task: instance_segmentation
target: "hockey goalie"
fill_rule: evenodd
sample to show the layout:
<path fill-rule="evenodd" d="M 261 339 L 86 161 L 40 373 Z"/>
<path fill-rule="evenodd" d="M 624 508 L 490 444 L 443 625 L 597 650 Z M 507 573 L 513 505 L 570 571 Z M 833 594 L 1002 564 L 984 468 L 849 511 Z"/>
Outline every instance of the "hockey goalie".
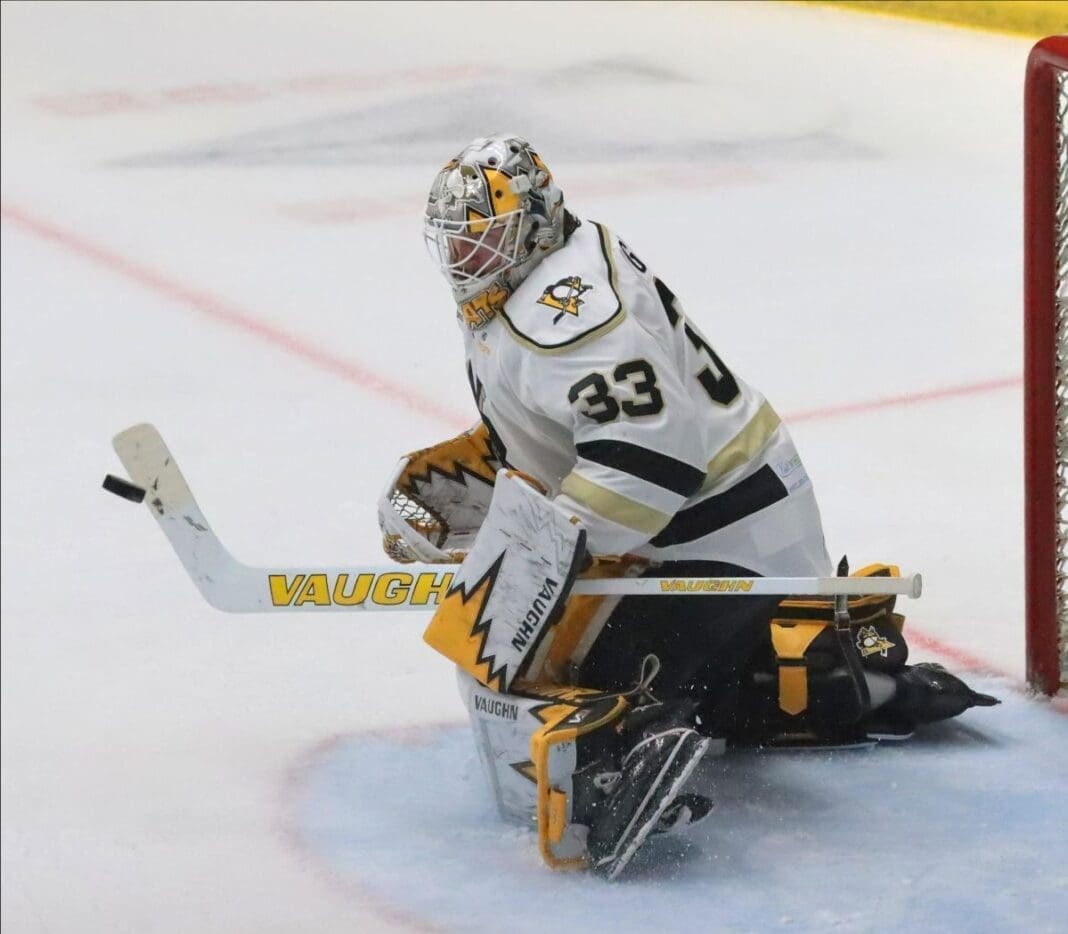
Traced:
<path fill-rule="evenodd" d="M 432 184 L 425 216 L 426 243 L 451 287 L 466 348 L 467 374 L 481 420 L 468 433 L 403 458 L 378 505 L 387 553 L 401 561 L 460 562 L 452 585 L 429 624 L 424 639 L 455 664 L 482 763 L 502 816 L 535 823 L 542 855 L 552 867 L 583 866 L 615 879 L 649 837 L 701 820 L 712 808 L 711 791 L 687 783 L 703 755 L 735 744 L 849 744 L 909 736 L 916 726 L 993 702 L 934 664 L 908 665 L 903 623 L 892 596 L 860 597 L 848 602 L 735 594 L 627 596 L 571 594 L 576 577 L 706 576 L 713 578 L 831 575 L 814 488 L 785 425 L 765 398 L 731 369 L 685 312 L 669 286 L 616 233 L 570 212 L 548 167 L 524 139 L 501 135 L 476 139 L 443 167 Z M 898 568 L 875 564 L 858 575 L 894 576 Z"/>

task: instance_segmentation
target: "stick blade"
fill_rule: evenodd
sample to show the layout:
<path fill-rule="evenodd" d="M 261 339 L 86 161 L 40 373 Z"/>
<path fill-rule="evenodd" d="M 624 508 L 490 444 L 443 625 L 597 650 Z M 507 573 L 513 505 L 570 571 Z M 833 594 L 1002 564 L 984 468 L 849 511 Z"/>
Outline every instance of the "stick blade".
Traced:
<path fill-rule="evenodd" d="M 245 609 L 250 600 L 247 580 L 248 570 L 234 560 L 218 540 L 208 524 L 170 451 L 155 427 L 145 423 L 128 428 L 114 437 L 113 446 L 134 486 L 144 492 L 143 500 L 164 533 L 189 575 L 208 602 L 222 610 Z"/>
<path fill-rule="evenodd" d="M 151 424 L 143 423 L 128 428 L 114 437 L 113 446 L 133 484 L 146 491 L 150 505 L 158 519 L 181 517 L 187 511 L 200 513 L 191 492 L 172 455 L 158 430 Z"/>

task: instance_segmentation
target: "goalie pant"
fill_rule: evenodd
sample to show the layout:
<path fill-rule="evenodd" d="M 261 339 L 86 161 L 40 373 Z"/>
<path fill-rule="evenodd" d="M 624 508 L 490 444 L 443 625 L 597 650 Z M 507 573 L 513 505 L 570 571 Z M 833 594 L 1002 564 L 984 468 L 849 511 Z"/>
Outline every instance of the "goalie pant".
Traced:
<path fill-rule="evenodd" d="M 607 875 L 614 878 L 671 806 L 709 743 L 696 731 L 700 705 L 686 699 L 701 694 L 701 709 L 713 709 L 722 689 L 736 681 L 743 661 L 755 652 L 775 598 L 679 596 L 617 600 L 593 642 L 585 666 L 567 660 L 583 688 L 515 680 L 505 694 L 488 687 L 459 666 L 460 691 L 469 713 L 482 765 L 502 816 L 528 826 L 535 818 L 542 856 L 553 867 L 585 866 L 590 862 L 589 841 L 593 832 Z M 585 609 L 609 602 L 598 598 L 572 597 L 547 644 L 564 644 L 591 619 Z M 611 782 L 618 781 L 617 795 L 624 791 L 627 761 L 649 787 L 636 797 L 649 811 L 639 814 L 624 798 L 625 813 L 612 813 Z M 695 563 L 668 567 L 667 573 L 737 576 L 745 570 L 729 565 Z M 633 768 L 642 758 L 662 754 L 665 760 L 650 770 Z M 643 604 L 657 600 L 659 612 L 653 618 Z M 690 816 L 700 807 L 692 802 L 681 812 Z M 662 724 L 650 733 L 646 730 L 649 720 Z M 627 755 L 641 746 L 638 758 Z"/>
<path fill-rule="evenodd" d="M 651 833 L 670 831 L 702 819 L 712 805 L 701 795 L 680 793 L 712 742 L 684 723 L 690 713 L 626 695 L 563 687 L 521 685 L 505 700 L 460 670 L 460 690 L 475 723 L 478 749 L 502 816 L 526 827 L 535 818 L 541 854 L 552 868 L 591 868 L 611 880 L 620 874 Z"/>
<path fill-rule="evenodd" d="M 669 618 L 685 615 L 689 632 L 662 632 L 658 642 L 652 615 L 642 613 L 644 635 L 622 652 L 616 616 L 645 605 L 642 599 L 616 601 L 584 597 L 567 598 L 586 546 L 583 527 L 516 473 L 502 470 L 497 475 L 492 503 L 476 539 L 424 634 L 426 641 L 460 667 L 462 692 L 473 718 L 481 754 L 502 813 L 525 818 L 536 814 L 543 856 L 553 865 L 582 865 L 590 854 L 608 877 L 619 873 L 662 817 L 709 744 L 694 728 L 694 719 L 668 723 L 676 705 L 662 705 L 645 696 L 664 659 L 667 668 L 657 686 L 671 697 L 693 694 L 694 659 L 736 659 L 748 654 L 769 602 L 767 598 L 668 596 L 657 598 Z M 552 666 L 602 681 L 592 688 L 546 684 L 545 674 Z M 715 576 L 734 576 L 745 569 L 705 563 L 667 568 L 668 574 L 696 570 Z M 661 725 L 636 724 L 631 709 L 635 701 Z M 619 776 L 617 794 L 607 794 L 595 781 L 609 775 Z M 711 682 L 730 682 L 733 671 L 721 665 L 716 674 L 700 673 Z M 598 564 L 596 573 L 626 571 L 628 563 Z M 577 663 L 589 642 L 591 675 Z M 615 690 L 622 681 L 639 680 L 638 691 Z M 629 655 L 642 656 L 630 672 Z M 622 618 L 622 632 L 635 628 Z M 723 625 L 707 625 L 715 614 Z M 604 625 L 592 625 L 605 611 Z M 739 645 L 728 647 L 727 634 Z"/>
<path fill-rule="evenodd" d="M 797 745 L 852 743 L 909 736 L 917 724 L 953 717 L 970 707 L 996 704 L 936 665 L 908 666 L 902 616 L 894 612 L 895 597 L 875 596 L 850 600 L 853 637 L 862 656 L 871 699 L 869 709 L 855 709 L 845 667 L 832 634 L 833 605 L 830 601 L 692 597 L 660 598 L 657 605 L 670 611 L 659 618 L 649 615 L 641 597 L 624 600 L 611 616 L 585 666 L 576 671 L 585 688 L 517 682 L 508 695 L 495 692 L 460 670 L 460 690 L 470 716 L 480 758 L 501 815 L 528 826 L 535 818 L 542 855 L 554 868 L 588 865 L 592 838 L 603 849 L 606 822 L 611 833 L 629 833 L 643 816 L 645 832 L 661 827 L 667 814 L 702 814 L 710 810 L 709 789 L 684 789 L 684 780 L 705 750 L 703 738 L 710 735 L 738 745 L 764 744 Z M 659 795 L 654 815 L 609 813 L 630 775 L 625 767 L 630 752 L 656 737 L 668 735 L 685 757 L 672 788 L 642 787 L 632 801 Z M 619 872 L 644 838 L 617 842 L 633 846 L 617 854 L 608 839 L 610 875 Z M 724 575 L 726 568 L 703 566 L 674 569 L 680 574 Z M 862 576 L 896 575 L 895 567 L 875 564 L 858 572 Z M 659 673 L 645 673 L 653 656 Z M 689 651 L 679 649 L 684 636 Z"/>
<path fill-rule="evenodd" d="M 822 670 L 811 651 L 834 617 L 829 601 L 788 601 L 739 595 L 631 597 L 620 600 L 567 596 L 584 553 L 585 534 L 580 524 L 513 471 L 498 472 L 492 503 L 475 541 L 423 638 L 461 668 L 461 684 L 484 763 L 502 813 L 525 818 L 536 814 L 543 856 L 553 865 L 582 865 L 591 849 L 611 874 L 618 872 L 662 816 L 707 747 L 704 734 L 722 735 L 729 728 L 733 697 L 743 697 L 750 665 L 770 643 L 780 660 L 780 707 L 792 717 L 805 714 L 809 696 L 820 695 Z M 869 641 L 880 652 L 891 640 L 875 626 L 895 625 L 893 597 L 861 598 L 853 608 L 877 637 Z M 749 576 L 746 568 L 694 561 L 656 568 L 667 575 L 720 577 Z M 878 702 L 893 694 L 894 679 L 884 673 L 868 693 Z M 868 711 L 833 703 L 831 711 L 852 724 Z M 622 563 L 594 565 L 596 574 L 631 567 Z M 897 569 L 879 565 L 861 573 L 895 575 Z M 805 635 L 805 639 L 775 638 L 776 628 Z M 597 780 L 619 775 L 616 789 L 609 791 Z M 758 696 L 772 697 L 769 687 L 752 680 Z M 843 658 L 831 658 L 830 684 Z M 813 677 L 807 678 L 806 661 L 812 663 Z"/>

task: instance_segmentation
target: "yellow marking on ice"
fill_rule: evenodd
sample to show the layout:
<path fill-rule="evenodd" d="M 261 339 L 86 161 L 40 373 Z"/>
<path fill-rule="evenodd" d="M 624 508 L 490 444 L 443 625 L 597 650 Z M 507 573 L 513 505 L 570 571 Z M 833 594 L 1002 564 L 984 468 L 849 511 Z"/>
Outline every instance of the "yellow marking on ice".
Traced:
<path fill-rule="evenodd" d="M 937 23 L 944 25 L 976 29 L 998 33 L 1039 37 L 1068 31 L 1068 5 L 1061 0 L 800 0 L 807 5 L 818 5 L 844 8 L 853 12 Z"/>

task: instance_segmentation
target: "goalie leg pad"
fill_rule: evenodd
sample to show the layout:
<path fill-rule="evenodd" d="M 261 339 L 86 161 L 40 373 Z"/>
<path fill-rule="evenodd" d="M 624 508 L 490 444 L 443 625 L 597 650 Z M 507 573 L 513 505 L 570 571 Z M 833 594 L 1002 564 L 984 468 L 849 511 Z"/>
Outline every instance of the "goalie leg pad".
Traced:
<path fill-rule="evenodd" d="M 622 694 L 606 694 L 588 689 L 522 684 L 520 693 L 502 694 L 488 689 L 464 671 L 458 671 L 460 687 L 471 720 L 479 756 L 499 810 L 504 818 L 523 823 L 536 822 L 540 851 L 547 864 L 554 868 L 580 868 L 586 866 L 586 837 L 594 800 L 618 775 L 620 743 L 619 728 L 630 705 Z"/>
<path fill-rule="evenodd" d="M 775 658 L 779 710 L 791 717 L 798 717 L 810 711 L 818 719 L 832 718 L 840 693 L 836 688 L 845 684 L 847 672 L 839 672 L 841 653 L 833 630 L 834 616 L 834 601 L 817 599 L 783 600 L 770 624 L 771 643 Z M 854 642 L 866 670 L 877 673 L 892 674 L 902 669 L 907 659 L 907 646 L 902 635 L 904 617 L 894 612 L 896 597 L 874 595 L 850 599 L 848 606 Z M 900 573 L 895 565 L 871 565 L 855 573 L 856 577 L 885 576 L 897 577 Z"/>
<path fill-rule="evenodd" d="M 771 623 L 772 660 L 757 661 L 740 693 L 738 719 L 731 736 L 735 741 L 795 745 L 830 742 L 843 743 L 909 737 L 918 724 L 954 717 L 972 706 L 992 706 L 997 699 L 971 690 L 965 683 L 934 664 L 907 665 L 908 648 L 903 635 L 904 617 L 894 611 L 895 597 L 875 595 L 849 600 L 851 631 L 872 699 L 866 716 L 857 724 L 843 722 L 840 712 L 853 704 L 852 676 L 843 664 L 833 630 L 833 602 L 825 600 L 784 600 Z M 898 568 L 888 565 L 871 565 L 854 576 L 898 576 Z"/>

